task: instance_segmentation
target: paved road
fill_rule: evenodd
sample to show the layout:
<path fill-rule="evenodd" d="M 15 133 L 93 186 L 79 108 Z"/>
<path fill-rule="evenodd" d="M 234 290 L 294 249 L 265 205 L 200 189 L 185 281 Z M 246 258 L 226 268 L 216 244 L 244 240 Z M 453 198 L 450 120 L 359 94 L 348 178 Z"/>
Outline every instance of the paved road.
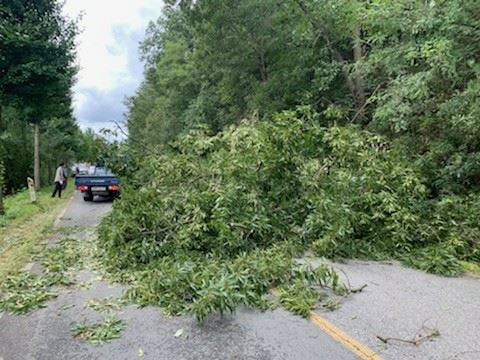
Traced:
<path fill-rule="evenodd" d="M 466 277 L 448 278 L 437 276 L 406 268 L 395 262 L 389 263 L 350 261 L 334 265 L 347 274 L 354 288 L 367 284 L 366 288 L 360 293 L 345 299 L 337 311 L 321 314 L 340 327 L 348 329 L 350 335 L 370 347 L 385 359 L 458 360 L 480 360 L 480 279 Z M 392 341 L 387 345 L 378 340 L 377 335 L 386 338 L 390 337 L 411 340 L 416 334 L 427 335 L 432 331 L 426 328 L 439 330 L 440 335 L 417 346 L 404 342 Z"/>
<path fill-rule="evenodd" d="M 106 198 L 96 197 L 93 202 L 87 202 L 83 201 L 83 198 L 80 193 L 76 191 L 72 202 L 65 211 L 59 218 L 55 224 L 59 227 L 96 227 L 100 222 L 102 217 L 110 211 L 112 207 L 112 202 Z"/>
<path fill-rule="evenodd" d="M 279 309 L 275 311 L 263 313 L 243 308 L 235 316 L 213 317 L 200 327 L 191 317 L 166 318 L 155 308 L 138 309 L 132 306 L 125 307 L 117 316 L 127 321 L 127 327 L 121 339 L 102 346 L 94 346 L 72 338 L 71 323 L 75 321 L 100 319 L 103 315 L 83 307 L 89 299 L 120 296 L 123 289 L 98 280 L 95 274 L 83 272 L 77 274 L 79 281 L 93 280 L 92 288 L 64 291 L 45 308 L 26 316 L 16 317 L 0 313 L 0 360 L 113 359 L 225 359 L 229 360 L 256 359 L 264 360 L 277 359 L 321 359 L 330 360 L 357 359 L 354 355 L 310 322 Z M 443 278 L 404 268 L 398 264 L 350 261 L 344 264 L 334 264 L 348 276 L 352 286 L 368 285 L 362 292 L 344 299 L 339 310 L 320 314 L 381 355 L 383 359 L 480 360 L 480 280 L 466 277 L 456 278 Z M 85 203 L 78 194 L 58 222 L 58 226 L 70 227 L 80 239 L 87 237 L 111 207 L 110 202 Z M 417 346 L 411 344 L 394 341 L 385 346 L 376 336 L 410 339 L 424 326 L 438 329 L 440 336 Z M 177 338 L 173 335 L 182 328 L 186 337 Z"/>
<path fill-rule="evenodd" d="M 113 297 L 121 295 L 122 289 L 95 279 L 94 273 L 82 272 L 77 275 L 80 280 L 94 279 L 92 288 L 64 291 L 45 308 L 26 316 L 17 317 L 4 314 L 0 321 L 0 359 L 6 360 L 107 359 L 216 359 L 227 360 L 258 359 L 262 360 L 279 359 L 329 359 L 348 360 L 357 359 L 354 355 L 310 322 L 279 309 L 275 311 L 263 313 L 247 309 L 240 310 L 236 316 L 213 317 L 200 327 L 191 317 L 165 318 L 157 308 L 138 309 L 130 305 L 118 313 L 119 317 L 127 321 L 127 327 L 121 339 L 102 346 L 94 346 L 72 338 L 71 323 L 86 318 L 90 320 L 100 319 L 101 315 L 84 307 L 84 303 L 93 298 Z M 77 227 L 77 232 L 73 235 L 82 238 L 90 227 L 94 227 L 102 216 L 109 211 L 111 204 L 104 202 L 85 203 L 77 193 L 75 198 L 59 222 L 58 226 Z M 178 329 L 183 329 L 186 337 L 178 338 L 174 336 Z"/>

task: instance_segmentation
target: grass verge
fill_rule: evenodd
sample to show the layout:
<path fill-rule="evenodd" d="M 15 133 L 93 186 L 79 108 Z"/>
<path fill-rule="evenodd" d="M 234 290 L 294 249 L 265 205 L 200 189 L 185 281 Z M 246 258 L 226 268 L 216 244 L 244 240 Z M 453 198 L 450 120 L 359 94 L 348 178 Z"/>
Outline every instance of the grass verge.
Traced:
<path fill-rule="evenodd" d="M 3 278 L 9 273 L 20 270 L 24 264 L 30 262 L 32 258 L 42 247 L 42 243 L 51 234 L 56 217 L 67 204 L 73 193 L 73 187 L 69 186 L 65 192 L 62 199 L 55 198 L 51 198 L 51 188 L 43 189 L 37 193 L 37 202 L 33 204 L 30 201 L 28 192 L 26 191 L 10 196 L 5 199 L 6 215 L 0 216 L 0 277 Z"/>
<path fill-rule="evenodd" d="M 480 278 L 480 265 L 470 262 L 463 261 L 461 264 L 463 268 L 464 272 L 471 276 L 478 278 Z"/>

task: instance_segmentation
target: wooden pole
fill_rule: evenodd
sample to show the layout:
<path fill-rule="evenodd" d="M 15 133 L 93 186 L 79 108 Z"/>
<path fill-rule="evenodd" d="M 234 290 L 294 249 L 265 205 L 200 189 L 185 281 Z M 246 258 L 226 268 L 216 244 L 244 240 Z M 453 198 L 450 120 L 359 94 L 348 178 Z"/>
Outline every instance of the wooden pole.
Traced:
<path fill-rule="evenodd" d="M 40 153 L 39 155 L 40 149 L 39 150 L 40 144 L 40 128 L 38 123 L 35 123 L 34 126 L 34 171 L 35 189 L 38 190 L 40 189 Z"/>

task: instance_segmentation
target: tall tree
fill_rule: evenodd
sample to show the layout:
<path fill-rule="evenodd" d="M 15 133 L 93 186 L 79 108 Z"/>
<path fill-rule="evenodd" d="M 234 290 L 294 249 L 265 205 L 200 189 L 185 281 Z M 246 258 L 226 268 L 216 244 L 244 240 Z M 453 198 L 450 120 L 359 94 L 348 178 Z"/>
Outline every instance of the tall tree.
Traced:
<path fill-rule="evenodd" d="M 366 26 L 366 41 L 372 49 L 364 63 L 367 70 L 367 81 L 380 89 L 374 98 L 375 104 L 369 129 L 389 135 L 403 145 L 419 160 L 433 194 L 459 192 L 471 189 L 480 189 L 480 27 L 480 2 L 476 0 L 404 1 L 381 0 L 369 8 Z"/>
<path fill-rule="evenodd" d="M 69 115 L 71 102 L 71 95 L 70 90 L 73 83 L 76 70 L 74 63 L 75 55 L 75 37 L 77 30 L 75 22 L 63 17 L 61 3 L 56 0 L 37 0 L 33 1 L 15 0 L 0 0 L 0 104 L 10 104 L 21 110 L 21 116 L 34 126 L 34 171 L 36 187 L 40 188 L 40 124 L 55 116 L 62 116 Z"/>
<path fill-rule="evenodd" d="M 0 157 L 0 215 L 4 215 L 5 211 L 3 200 L 4 190 L 5 181 L 4 174 L 4 165 L 2 160 Z M 3 125 L 3 115 L 1 103 L 0 104 L 0 134 L 2 134 L 4 130 Z M 3 150 L 1 145 L 3 144 L 0 144 L 0 150 Z"/>
<path fill-rule="evenodd" d="M 181 2 L 180 6 L 167 7 L 162 16 L 156 23 L 150 25 L 142 49 L 147 65 L 147 76 L 137 94 L 129 100 L 127 117 L 132 141 L 139 138 L 151 144 L 166 144 L 184 130 L 203 124 L 216 133 L 231 124 L 237 123 L 243 118 L 256 114 L 258 118 L 302 104 L 308 91 L 313 88 L 323 91 L 331 88 L 333 76 L 325 77 L 315 69 L 318 56 L 312 42 L 313 32 L 307 28 L 308 23 L 301 15 L 300 9 L 291 2 L 272 0 L 262 2 L 247 0 L 241 2 L 228 0 L 220 3 L 210 0 L 194 2 Z"/>
<path fill-rule="evenodd" d="M 4 167 L 3 162 L 0 161 L 0 215 L 6 214 L 5 213 L 5 209 L 3 201 L 4 185 Z"/>
<path fill-rule="evenodd" d="M 344 83 L 350 91 L 350 95 L 355 102 L 355 109 L 356 113 L 361 113 L 364 107 L 366 98 L 366 91 L 360 66 L 365 51 L 362 36 L 362 23 L 365 18 L 367 1 L 359 0 L 327 0 L 323 1 L 311 0 L 293 0 L 309 22 L 315 34 L 315 42 L 319 42 L 330 53 L 332 60 L 338 64 L 344 79 Z"/>

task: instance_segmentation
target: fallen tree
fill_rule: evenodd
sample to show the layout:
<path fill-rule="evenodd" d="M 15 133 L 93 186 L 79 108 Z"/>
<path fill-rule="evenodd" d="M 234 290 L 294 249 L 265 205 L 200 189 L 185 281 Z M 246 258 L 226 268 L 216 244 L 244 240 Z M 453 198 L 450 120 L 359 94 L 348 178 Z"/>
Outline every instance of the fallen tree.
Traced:
<path fill-rule="evenodd" d="M 337 292 L 345 291 L 335 273 L 326 267 L 319 271 L 312 267 L 301 268 L 293 259 L 309 249 L 324 257 L 395 258 L 407 261 L 421 268 L 430 261 L 434 265 L 423 267 L 429 271 L 452 275 L 460 272 L 459 259 L 478 259 L 478 242 L 472 238 L 476 224 L 472 221 L 459 231 L 452 223 L 453 216 L 444 217 L 441 212 L 444 203 L 430 200 L 419 170 L 400 148 L 393 148 L 382 138 L 352 126 L 325 128 L 318 125 L 317 116 L 306 109 L 278 114 L 271 121 L 257 122 L 247 121 L 211 137 L 202 129 L 193 131 L 174 142 L 170 153 L 149 156 L 126 188 L 121 201 L 117 202 L 111 215 L 104 219 L 100 229 L 100 242 L 108 268 L 120 274 L 134 285 L 129 292 L 130 298 L 143 305 L 156 304 L 174 314 L 192 311 L 201 319 L 213 312 L 233 311 L 240 304 L 265 308 L 267 303 L 265 296 L 270 288 L 279 286 L 307 299 L 298 313 L 305 315 L 317 300 L 320 288 L 330 288 Z M 432 257 L 427 250 L 431 248 L 440 249 Z M 424 254 L 413 260 L 414 254 Z"/>

